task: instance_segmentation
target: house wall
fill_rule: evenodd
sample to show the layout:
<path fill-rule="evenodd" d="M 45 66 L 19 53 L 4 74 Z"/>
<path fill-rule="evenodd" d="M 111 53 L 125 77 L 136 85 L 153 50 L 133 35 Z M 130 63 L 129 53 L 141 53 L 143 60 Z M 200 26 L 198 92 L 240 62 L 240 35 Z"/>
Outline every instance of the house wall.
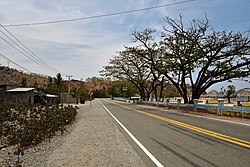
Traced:
<path fill-rule="evenodd" d="M 4 98 L 5 104 L 14 104 L 29 103 L 33 104 L 34 103 L 34 99 L 35 93 L 33 91 L 30 91 L 26 92 L 6 92 L 5 95 L 5 100 Z"/>
<path fill-rule="evenodd" d="M 76 100 L 78 99 L 71 97 L 73 96 L 67 93 L 61 93 L 61 102 L 64 103 L 76 103 Z"/>
<path fill-rule="evenodd" d="M 5 103 L 5 94 L 6 90 L 12 89 L 16 87 L 17 86 L 11 85 L 0 85 L 0 105 L 6 104 Z"/>
<path fill-rule="evenodd" d="M 0 105 L 4 104 L 4 99 L 5 95 L 3 91 L 2 93 L 0 90 Z"/>
<path fill-rule="evenodd" d="M 59 97 L 47 97 L 46 99 L 48 104 L 52 105 L 55 104 L 59 104 L 60 100 Z"/>

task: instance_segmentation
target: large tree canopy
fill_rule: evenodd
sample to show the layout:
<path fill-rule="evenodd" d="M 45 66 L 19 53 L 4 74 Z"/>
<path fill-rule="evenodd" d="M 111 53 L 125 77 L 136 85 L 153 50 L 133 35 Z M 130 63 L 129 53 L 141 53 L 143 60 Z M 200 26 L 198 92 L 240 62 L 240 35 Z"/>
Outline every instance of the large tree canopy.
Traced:
<path fill-rule="evenodd" d="M 140 94 L 143 99 L 149 98 L 150 93 L 154 91 L 156 86 L 158 86 L 158 80 L 160 76 L 160 73 L 152 69 L 151 65 L 148 62 L 143 56 L 146 52 L 144 49 L 141 49 L 137 47 L 125 47 L 125 50 L 119 52 L 109 61 L 109 65 L 104 67 L 105 70 L 101 72 L 107 76 L 112 76 L 117 79 L 124 80 L 124 79 L 130 81 L 138 90 Z"/>
<path fill-rule="evenodd" d="M 170 30 L 166 29 L 166 37 L 161 43 L 163 52 L 163 61 L 168 62 L 166 66 L 162 66 L 156 63 L 156 68 L 164 74 L 177 87 L 186 102 L 188 100 L 186 96 L 187 82 L 192 85 L 192 100 L 198 98 L 211 86 L 219 82 L 225 81 L 234 78 L 241 78 L 250 75 L 250 41 L 248 37 L 243 37 L 241 33 L 225 32 L 227 31 L 217 32 L 209 28 L 207 19 L 203 20 L 194 20 L 191 25 L 191 27 L 185 29 L 183 23 L 181 15 L 179 20 L 174 20 L 167 17 L 166 22 L 173 28 Z M 169 68 L 176 78 L 178 80 L 173 80 L 169 72 Z"/>
<path fill-rule="evenodd" d="M 165 28 L 164 39 L 159 44 L 157 51 L 145 42 L 152 38 L 153 33 L 147 33 L 150 31 L 146 30 L 134 34 L 135 38 L 142 43 L 149 52 L 158 54 L 157 59 L 155 59 L 156 54 L 148 54 L 143 56 L 151 62 L 154 69 L 164 75 L 176 88 L 187 104 L 188 100 L 188 85 L 191 85 L 192 97 L 190 101 L 191 103 L 195 99 L 199 98 L 209 87 L 217 83 L 234 78 L 240 78 L 250 76 L 250 41 L 248 37 L 244 37 L 241 33 L 225 32 L 227 31 L 217 32 L 212 29 L 209 29 L 208 20 L 193 20 L 189 28 L 185 28 L 182 19 L 182 15 L 178 21 L 167 17 L 166 22 L 171 28 L 169 29 Z"/>
<path fill-rule="evenodd" d="M 162 76 L 172 83 L 183 98 L 185 103 L 193 102 L 193 99 L 197 99 L 211 86 L 217 83 L 236 78 L 242 78 L 250 76 L 250 41 L 248 36 L 244 36 L 243 34 L 224 31 L 216 31 L 209 26 L 207 17 L 203 20 L 192 20 L 190 27 L 185 27 L 181 15 L 178 20 L 172 19 L 167 17 L 166 20 L 167 25 L 162 34 L 163 37 L 160 42 L 154 42 L 154 30 L 146 29 L 142 31 L 132 33 L 135 42 L 140 43 L 135 47 L 127 47 L 125 51 L 120 52 L 119 56 L 109 61 L 112 67 L 117 66 L 116 71 L 112 68 L 106 67 L 113 76 L 122 74 L 127 76 L 132 83 L 136 80 L 139 84 L 145 82 L 148 78 L 157 74 L 157 81 Z M 191 90 L 191 99 L 189 99 L 188 90 Z"/>

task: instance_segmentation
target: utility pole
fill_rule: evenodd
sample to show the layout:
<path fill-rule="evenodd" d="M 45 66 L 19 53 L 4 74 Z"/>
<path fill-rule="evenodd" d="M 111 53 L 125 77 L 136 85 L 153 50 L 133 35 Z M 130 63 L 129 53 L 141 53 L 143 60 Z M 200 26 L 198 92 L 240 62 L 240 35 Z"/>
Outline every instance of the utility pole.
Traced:
<path fill-rule="evenodd" d="M 72 75 L 66 75 L 66 77 L 68 77 L 69 84 L 68 82 L 69 85 L 68 86 L 68 92 L 70 95 L 70 81 L 72 77 Z"/>

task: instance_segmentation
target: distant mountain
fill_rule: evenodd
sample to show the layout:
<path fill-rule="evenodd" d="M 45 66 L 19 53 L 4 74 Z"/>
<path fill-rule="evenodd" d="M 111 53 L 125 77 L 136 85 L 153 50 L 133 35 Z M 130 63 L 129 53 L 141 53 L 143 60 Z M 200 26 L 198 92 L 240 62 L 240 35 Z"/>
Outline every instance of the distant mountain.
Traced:
<path fill-rule="evenodd" d="M 6 84 L 11 85 L 22 86 L 22 83 L 25 79 L 27 84 L 26 86 L 28 87 L 32 87 L 36 81 L 39 85 L 43 86 L 47 83 L 48 77 L 49 76 L 45 76 L 37 74 L 31 74 L 25 73 L 21 71 L 4 66 L 0 66 L 0 85 L 4 85 Z"/>

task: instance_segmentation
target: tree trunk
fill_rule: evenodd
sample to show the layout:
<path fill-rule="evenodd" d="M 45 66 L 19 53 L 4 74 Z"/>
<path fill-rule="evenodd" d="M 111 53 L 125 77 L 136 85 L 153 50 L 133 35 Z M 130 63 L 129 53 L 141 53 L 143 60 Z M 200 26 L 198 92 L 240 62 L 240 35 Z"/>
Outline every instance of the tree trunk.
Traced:
<path fill-rule="evenodd" d="M 155 100 L 158 101 L 158 96 L 157 89 L 156 88 L 158 87 L 155 87 L 154 90 Z"/>
<path fill-rule="evenodd" d="M 175 85 L 174 85 L 179 93 L 183 99 L 184 100 L 184 104 L 186 104 L 190 101 L 188 101 L 188 97 L 186 91 L 185 92 L 179 87 Z"/>
<path fill-rule="evenodd" d="M 189 102 L 187 93 L 187 89 L 183 87 L 181 87 L 182 94 L 181 95 L 184 100 L 184 104 L 187 104 Z"/>
<path fill-rule="evenodd" d="M 147 100 L 146 99 L 146 96 L 144 91 L 142 89 L 140 92 L 140 95 L 143 101 Z"/>
<path fill-rule="evenodd" d="M 141 97 L 141 98 L 144 102 L 146 99 L 146 95 L 144 87 L 140 86 L 141 87 L 138 86 L 139 93 Z"/>
<path fill-rule="evenodd" d="M 163 76 L 161 81 L 160 86 L 159 98 L 163 98 L 162 95 L 163 95 L 164 83 L 164 76 Z"/>
<path fill-rule="evenodd" d="M 188 101 L 188 96 L 186 95 L 183 96 L 184 102 L 184 104 L 186 104 L 190 101 Z"/>
<path fill-rule="evenodd" d="M 147 98 L 148 101 L 150 97 L 150 94 L 147 94 L 146 98 Z"/>
<path fill-rule="evenodd" d="M 195 99 L 199 99 L 201 95 L 203 92 L 202 93 L 198 91 L 200 89 L 196 89 L 192 90 L 192 97 L 189 103 L 192 104 L 193 104 L 193 100 Z"/>

